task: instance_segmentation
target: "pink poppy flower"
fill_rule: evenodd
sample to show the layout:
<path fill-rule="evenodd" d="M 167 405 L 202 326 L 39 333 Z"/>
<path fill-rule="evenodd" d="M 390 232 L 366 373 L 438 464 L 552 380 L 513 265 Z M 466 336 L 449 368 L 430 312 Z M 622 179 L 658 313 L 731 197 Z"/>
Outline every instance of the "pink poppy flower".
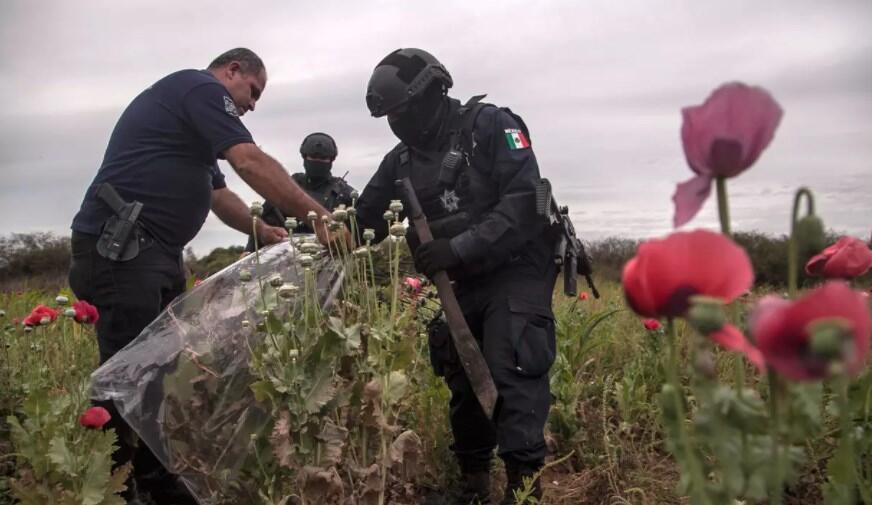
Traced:
<path fill-rule="evenodd" d="M 869 350 L 872 324 L 866 298 L 841 281 L 831 281 L 793 302 L 772 296 L 764 298 L 752 314 L 750 324 L 756 345 L 769 365 L 782 375 L 793 380 L 804 381 L 824 379 L 831 374 L 831 358 L 813 352 L 811 329 L 816 322 L 837 320 L 844 324 L 847 338 L 837 350 L 847 372 L 852 375 L 857 375 L 863 370 Z"/>
<path fill-rule="evenodd" d="M 849 279 L 865 274 L 872 266 L 872 250 L 862 241 L 853 237 L 843 236 L 836 243 L 826 248 L 819 254 L 811 258 L 805 266 L 805 270 L 809 275 L 822 276 L 826 278 Z"/>
<path fill-rule="evenodd" d="M 646 241 L 641 244 L 636 255 L 623 267 L 622 282 L 627 302 L 636 313 L 648 318 L 682 317 L 689 309 L 689 298 L 693 295 L 702 295 L 719 299 L 727 303 L 741 295 L 752 286 L 754 276 L 750 260 L 744 249 L 722 234 L 704 230 L 689 232 L 676 232 L 663 239 Z"/>
<path fill-rule="evenodd" d="M 711 94 L 702 105 L 687 107 L 682 110 L 683 120 L 681 135 L 686 161 L 696 175 L 689 180 L 677 185 L 673 198 L 675 206 L 674 226 L 679 227 L 691 220 L 698 212 L 710 194 L 712 180 L 717 177 L 734 177 L 752 166 L 771 141 L 783 114 L 782 110 L 768 92 L 761 88 L 734 82 L 722 85 Z"/>
<path fill-rule="evenodd" d="M 661 328 L 661 323 L 656 319 L 646 319 L 642 321 L 646 330 L 651 331 L 655 331 Z"/>
<path fill-rule="evenodd" d="M 99 314 L 97 308 L 86 301 L 82 300 L 74 302 L 73 307 L 75 313 L 74 320 L 83 324 L 95 324 L 99 318 Z"/>
<path fill-rule="evenodd" d="M 58 312 L 44 305 L 40 304 L 34 308 L 30 314 L 23 320 L 24 325 L 29 326 L 37 326 L 43 323 L 47 318 L 48 322 L 52 322 L 56 320 L 58 316 Z"/>

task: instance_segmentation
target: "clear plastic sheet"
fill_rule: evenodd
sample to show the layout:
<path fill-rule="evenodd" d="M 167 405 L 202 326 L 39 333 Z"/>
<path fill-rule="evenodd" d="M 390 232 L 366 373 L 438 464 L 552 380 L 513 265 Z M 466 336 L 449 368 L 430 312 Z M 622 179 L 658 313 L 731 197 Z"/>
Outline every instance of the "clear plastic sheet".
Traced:
<path fill-rule="evenodd" d="M 210 277 L 172 302 L 137 338 L 92 374 L 92 397 L 99 400 L 112 400 L 125 420 L 168 469 L 179 476 L 201 504 L 229 503 L 228 495 L 240 501 L 257 490 L 230 489 L 243 464 L 251 455 L 251 441 L 269 424 L 268 413 L 257 403 L 249 386 L 254 380 L 248 371 L 251 352 L 265 336 L 255 328 L 268 317 L 264 307 L 273 307 L 274 315 L 299 310 L 304 285 L 303 270 L 299 263 L 301 241 L 314 242 L 314 236 L 294 236 L 295 248 L 286 241 L 260 250 L 259 267 L 253 253 Z M 313 256 L 317 297 L 325 308 L 334 302 L 342 283 L 342 273 L 321 246 Z M 268 282 L 278 274 L 284 283 L 292 283 L 300 288 L 300 294 L 276 304 L 279 287 Z"/>

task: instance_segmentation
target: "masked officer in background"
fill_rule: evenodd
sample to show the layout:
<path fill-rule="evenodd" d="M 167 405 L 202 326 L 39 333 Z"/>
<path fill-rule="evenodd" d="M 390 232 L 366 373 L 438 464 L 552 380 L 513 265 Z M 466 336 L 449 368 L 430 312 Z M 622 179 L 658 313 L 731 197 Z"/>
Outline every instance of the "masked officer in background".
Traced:
<path fill-rule="evenodd" d="M 382 217 L 391 199 L 404 199 L 403 193 L 394 186 L 397 179 L 409 176 L 433 231 L 434 241 L 421 245 L 412 226 L 407 235 L 417 270 L 432 278 L 437 271 L 448 271 L 462 310 L 491 371 L 499 396 L 493 420 L 486 417 L 462 368 L 445 324 L 438 325 L 430 332 L 430 352 L 435 371 L 445 379 L 451 391 L 450 418 L 454 439 L 452 447 L 462 471 L 462 485 L 451 494 L 457 503 L 489 503 L 490 467 L 494 448 L 505 463 L 508 482 L 502 503 L 514 503 L 514 492 L 543 465 L 546 449 L 543 432 L 550 404 L 548 371 L 555 357 L 555 336 L 551 301 L 557 270 L 552 257 L 554 242 L 546 236 L 546 221 L 537 215 L 535 191 L 540 175 L 524 122 L 509 110 L 480 102 L 482 96 L 474 97 L 464 104 L 446 95 L 453 81 L 445 67 L 430 54 L 420 49 L 401 49 L 388 54 L 375 68 L 367 88 L 366 102 L 373 117 L 385 117 L 400 143 L 386 155 L 356 204 L 360 227 L 374 228 L 379 241 L 389 231 Z M 542 496 L 537 481 L 534 496 Z"/>
<path fill-rule="evenodd" d="M 338 155 L 336 143 L 330 135 L 318 132 L 310 134 L 304 138 L 300 148 L 300 153 L 303 159 L 304 173 L 296 173 L 292 175 L 293 180 L 313 198 L 329 210 L 333 210 L 341 204 L 352 206 L 352 193 L 354 189 L 342 178 L 333 176 L 331 172 L 333 163 Z M 267 224 L 278 227 L 284 226 L 285 216 L 275 205 L 268 201 L 264 205 L 263 219 Z M 308 221 L 301 219 L 294 233 L 314 233 Z M 254 238 L 250 236 L 245 251 L 251 252 L 255 251 L 255 243 Z M 258 242 L 258 246 L 264 245 Z"/>
<path fill-rule="evenodd" d="M 219 55 L 205 70 L 180 70 L 161 79 L 135 97 L 122 114 L 113 130 L 101 165 L 72 224 L 70 286 L 78 298 L 88 300 L 98 308 L 100 315 L 96 328 L 101 364 L 131 342 L 174 298 L 185 291 L 185 275 L 182 262 L 182 249 L 198 233 L 210 210 L 231 227 L 248 234 L 252 230 L 249 208 L 225 183 L 216 159 L 226 159 L 241 178 L 263 197 L 280 205 L 282 212 L 302 218 L 311 210 L 322 216 L 330 213 L 301 189 L 278 162 L 260 150 L 239 118 L 249 111 L 253 111 L 266 85 L 266 71 L 262 60 L 250 49 L 236 48 Z M 133 460 L 133 477 L 124 496 L 131 500 L 140 494 L 150 494 L 153 501 L 163 504 L 197 504 L 180 483 L 167 472 L 145 444 L 136 445 L 134 435 L 110 401 L 103 404 L 113 416 L 107 426 L 116 430 L 119 448 L 112 456 L 116 466 Z M 257 232 L 262 243 L 273 243 L 287 236 L 286 230 L 259 222 Z M 326 233 L 321 233 L 322 242 L 329 239 Z"/>

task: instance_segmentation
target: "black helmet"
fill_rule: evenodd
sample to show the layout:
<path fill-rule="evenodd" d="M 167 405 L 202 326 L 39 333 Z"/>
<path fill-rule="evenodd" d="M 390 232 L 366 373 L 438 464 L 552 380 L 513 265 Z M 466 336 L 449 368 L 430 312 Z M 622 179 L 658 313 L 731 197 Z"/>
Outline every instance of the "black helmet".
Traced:
<path fill-rule="evenodd" d="M 375 68 L 368 84 L 366 98 L 367 105 L 373 117 L 381 117 L 423 94 L 433 82 L 441 82 L 444 91 L 453 85 L 452 79 L 446 68 L 433 56 L 429 53 L 420 49 L 413 48 L 397 49 L 385 57 Z"/>
<path fill-rule="evenodd" d="M 338 150 L 334 139 L 326 133 L 317 132 L 308 135 L 304 139 L 300 147 L 300 152 L 303 158 L 309 157 L 334 160 L 338 154 Z"/>

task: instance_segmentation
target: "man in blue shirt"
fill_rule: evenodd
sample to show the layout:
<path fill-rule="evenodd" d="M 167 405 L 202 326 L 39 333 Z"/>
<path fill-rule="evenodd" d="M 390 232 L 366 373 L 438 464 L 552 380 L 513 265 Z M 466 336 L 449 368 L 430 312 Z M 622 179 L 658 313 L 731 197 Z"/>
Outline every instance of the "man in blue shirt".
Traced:
<path fill-rule="evenodd" d="M 101 364 L 134 339 L 186 287 L 181 251 L 198 232 L 211 209 L 225 224 L 244 233 L 252 233 L 249 207 L 227 186 L 216 160 L 226 159 L 242 179 L 264 198 L 273 203 L 286 215 L 304 218 L 309 211 L 326 216 L 330 213 L 303 191 L 278 162 L 260 150 L 239 118 L 255 108 L 266 86 L 267 76 L 262 60 L 249 49 L 237 48 L 220 55 L 204 70 L 182 70 L 166 76 L 138 95 L 122 114 L 113 131 L 101 165 L 72 224 L 72 259 L 69 283 L 77 297 L 97 306 L 100 316 L 96 328 Z M 143 443 L 136 447 L 130 429 L 110 403 L 106 406 L 114 416 L 111 425 L 118 434 L 120 448 L 114 456 L 116 465 L 134 461 L 134 483 L 148 491 L 158 503 L 196 503 L 166 471 Z M 131 257 L 111 259 L 97 244 L 115 211 L 96 194 L 103 183 L 111 184 L 123 200 L 143 203 L 132 238 L 139 252 Z M 261 244 L 275 243 L 288 235 L 286 230 L 259 222 L 257 231 Z M 318 235 L 322 241 L 329 240 L 324 228 Z M 126 496 L 131 499 L 136 493 L 131 484 Z"/>

